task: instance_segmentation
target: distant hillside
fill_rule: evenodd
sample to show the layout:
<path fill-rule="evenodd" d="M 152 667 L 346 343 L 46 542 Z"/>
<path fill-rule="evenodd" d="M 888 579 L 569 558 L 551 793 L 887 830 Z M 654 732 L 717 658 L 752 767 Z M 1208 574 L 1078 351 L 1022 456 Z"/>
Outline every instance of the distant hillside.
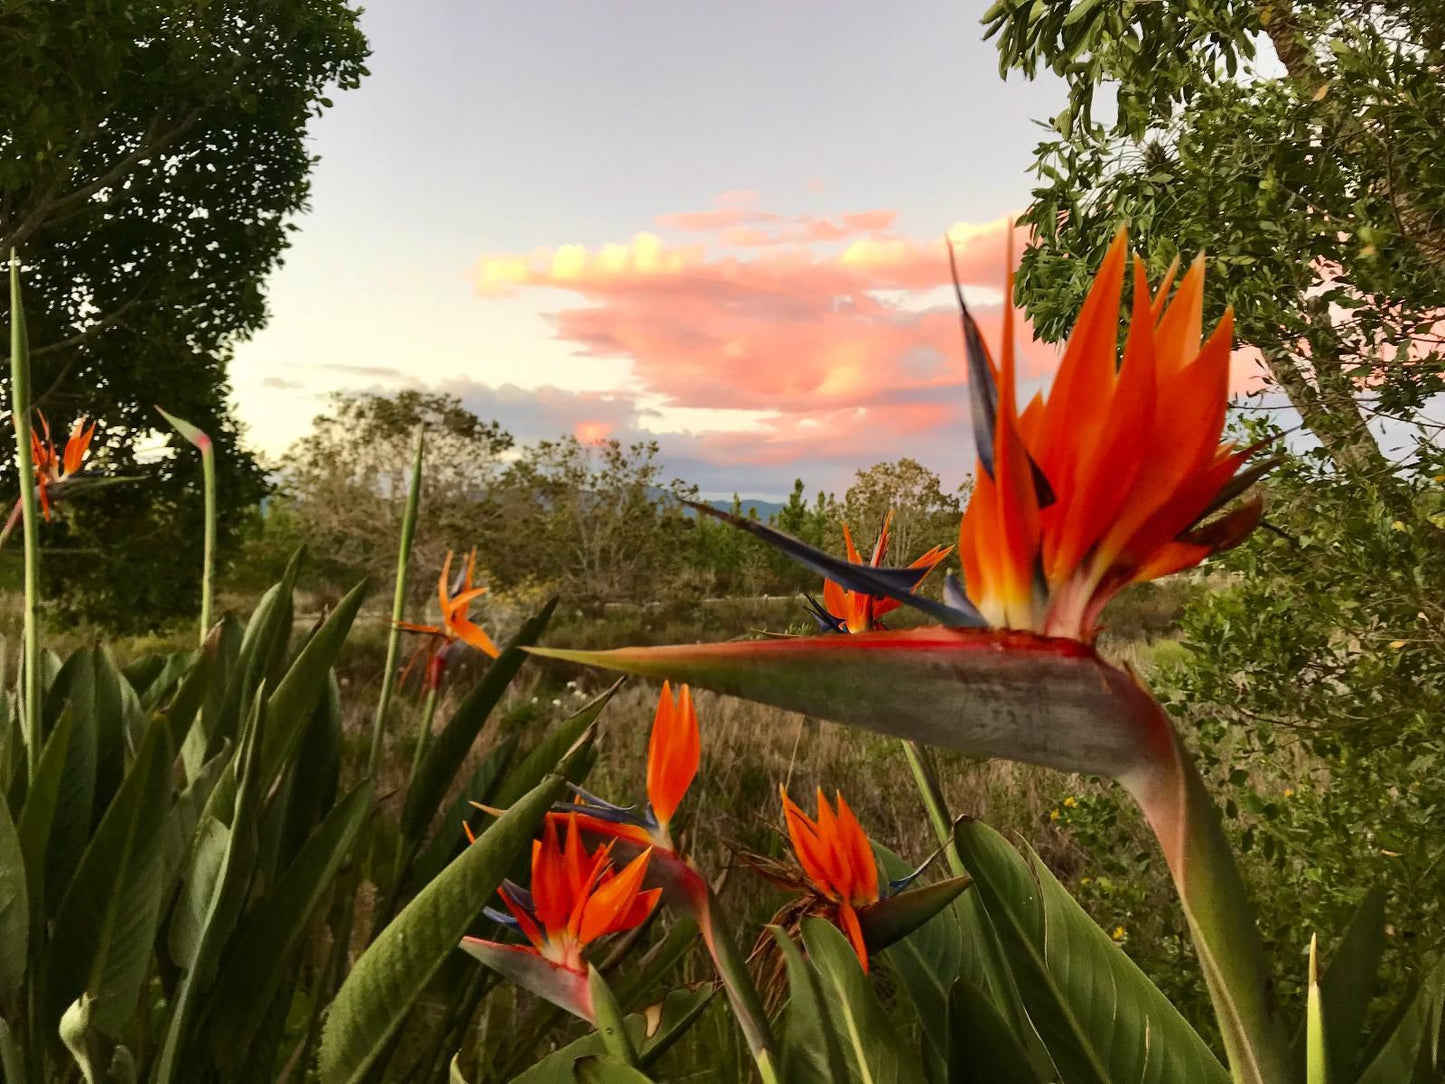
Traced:
<path fill-rule="evenodd" d="M 749 515 L 755 510 L 757 518 L 766 521 L 784 507 L 784 503 L 746 498 L 740 500 L 742 515 Z M 734 503 L 729 499 L 716 499 L 708 502 L 712 506 L 724 511 L 731 511 Z"/>

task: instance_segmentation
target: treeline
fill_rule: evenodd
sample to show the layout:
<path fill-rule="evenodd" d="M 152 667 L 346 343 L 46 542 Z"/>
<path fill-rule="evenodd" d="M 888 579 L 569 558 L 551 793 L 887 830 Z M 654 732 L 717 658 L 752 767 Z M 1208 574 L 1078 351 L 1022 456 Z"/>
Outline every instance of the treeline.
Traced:
<path fill-rule="evenodd" d="M 498 422 L 479 418 L 451 396 L 404 391 L 391 398 L 373 394 L 340 395 L 277 467 L 277 490 L 257 515 L 249 540 L 237 556 L 227 583 L 243 593 L 273 577 L 297 544 L 308 547 L 315 588 L 332 589 L 367 573 L 380 586 L 393 578 L 393 543 L 402 515 L 418 425 L 426 430 L 421 505 L 411 588 L 418 603 L 430 596 L 447 551 L 476 551 L 480 579 L 497 591 L 534 589 L 559 594 L 573 609 L 596 610 L 610 602 L 679 603 L 708 597 L 788 594 L 820 587 L 815 577 L 746 535 L 686 507 L 683 501 L 699 499 L 696 485 L 667 475 L 655 442 L 582 441 L 570 436 L 520 447 Z M 809 491 L 801 479 L 769 522 L 810 543 L 842 554 L 845 521 L 865 558 L 889 509 L 893 510 L 891 558 L 906 561 L 933 545 L 954 543 L 965 491 L 946 492 L 936 474 L 909 458 L 861 469 L 845 495 Z"/>

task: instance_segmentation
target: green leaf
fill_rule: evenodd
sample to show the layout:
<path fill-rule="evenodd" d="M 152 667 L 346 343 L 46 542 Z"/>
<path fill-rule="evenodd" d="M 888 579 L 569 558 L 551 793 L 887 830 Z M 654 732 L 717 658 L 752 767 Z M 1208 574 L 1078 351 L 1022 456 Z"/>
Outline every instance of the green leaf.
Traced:
<path fill-rule="evenodd" d="M 466 844 L 464 822 L 475 832 L 480 831 L 488 817 L 470 803 L 492 804 L 493 795 L 514 755 L 518 745 L 518 737 L 514 734 L 509 736 L 488 753 L 442 819 L 439 827 L 413 863 L 411 881 L 418 888 L 431 880 Z"/>
<path fill-rule="evenodd" d="M 617 1058 L 604 1055 L 593 1055 L 579 1059 L 574 1066 L 575 1079 L 581 1084 L 651 1084 L 651 1078 L 636 1068 Z"/>
<path fill-rule="evenodd" d="M 231 837 L 231 828 L 212 817 L 206 817 L 199 826 L 190 851 L 188 868 L 184 874 L 175 907 L 170 919 L 168 938 L 168 951 L 173 962 L 184 971 L 189 971 L 193 966 L 210 909 L 222 872 Z"/>
<path fill-rule="evenodd" d="M 905 1083 L 924 1084 L 926 1075 L 916 1055 L 900 1038 L 889 1022 L 853 949 L 841 932 L 831 922 L 810 916 L 803 920 L 802 932 L 804 944 L 817 975 L 822 995 L 836 1024 L 841 1046 L 853 1072 L 859 1079 L 877 1084 Z"/>
<path fill-rule="evenodd" d="M 115 1039 L 134 1012 L 148 972 L 161 900 L 162 829 L 171 793 L 170 770 L 173 754 L 167 726 L 159 719 L 148 728 L 129 773 L 85 851 L 56 913 L 54 944 L 64 948 L 50 955 L 45 1004 L 46 1019 L 57 1023 L 62 1012 L 84 992 L 92 995 L 92 1027 Z"/>
<path fill-rule="evenodd" d="M 515 636 L 491 663 L 481 680 L 458 706 L 441 731 L 427 748 L 406 795 L 401 820 L 403 836 L 414 841 L 422 835 L 491 713 L 525 660 L 524 647 L 535 643 L 545 630 L 556 606 L 555 597 L 524 624 Z"/>
<path fill-rule="evenodd" d="M 186 970 L 173 1001 L 170 1018 L 154 1076 L 156 1084 L 170 1084 L 192 1041 L 191 1027 L 199 1000 L 208 987 L 217 968 L 224 945 L 234 930 L 244 904 L 256 859 L 258 810 L 264 793 L 260 760 L 268 728 L 268 704 L 258 695 L 235 759 L 235 798 L 223 856 L 212 888 L 205 898 L 202 919 L 190 959 L 181 961 Z M 202 816 L 203 826 L 213 814 L 209 808 Z"/>
<path fill-rule="evenodd" d="M 19 835 L 6 803 L 0 800 L 0 944 L 5 947 L 0 953 L 0 1003 L 6 1001 L 20 985 L 26 968 L 30 915 L 26 868 Z"/>
<path fill-rule="evenodd" d="M 320 1077 L 323 1084 L 350 1084 L 361 1080 L 392 1038 L 420 994 L 487 903 L 514 862 L 525 852 L 550 806 L 562 797 L 565 787 L 562 776 L 550 776 L 508 810 L 434 880 L 383 930 L 358 960 L 335 997 L 323 1028 L 320 1055 Z"/>
<path fill-rule="evenodd" d="M 698 990 L 683 989 L 669 992 L 662 1001 L 643 1012 L 626 1016 L 625 1023 L 629 1039 L 637 1053 L 639 1064 L 646 1070 L 684 1035 L 711 1002 L 715 992 L 714 988 L 705 986 Z M 512 1084 L 574 1084 L 574 1064 L 581 1058 L 605 1053 L 601 1036 L 593 1032 L 544 1057 L 512 1080 Z"/>
<path fill-rule="evenodd" d="M 637 1055 L 624 1022 L 623 1015 L 615 997 L 595 965 L 587 964 L 587 982 L 588 998 L 593 1010 L 595 1025 L 608 1055 L 620 1063 L 633 1067 L 637 1067 Z"/>
<path fill-rule="evenodd" d="M 347 861 L 360 828 L 371 811 L 371 787 L 365 781 L 341 800 L 309 839 L 276 886 L 239 929 L 220 969 L 224 977 L 208 1014 L 211 1051 L 222 1068 L 240 1060 L 255 1037 L 310 926 L 311 917 L 330 888 L 342 863 Z"/>
<path fill-rule="evenodd" d="M 788 982 L 789 998 L 782 1034 L 780 1057 L 781 1079 L 791 1082 L 830 1084 L 848 1079 L 841 1047 L 818 979 L 787 932 L 775 925 L 770 931 L 784 959 Z"/>
<path fill-rule="evenodd" d="M 62 777 L 68 756 L 68 748 L 73 728 L 73 718 L 68 712 L 63 714 L 44 744 L 38 769 L 28 791 L 17 825 L 27 876 L 27 895 L 33 907 L 45 899 L 45 860 L 47 844 L 60 791 Z"/>
<path fill-rule="evenodd" d="M 1044 1079 L 1034 1071 L 1029 1053 L 992 998 L 967 980 L 960 979 L 950 991 L 948 1025 L 949 1030 L 947 1084 L 1042 1084 Z"/>
<path fill-rule="evenodd" d="M 1362 900 L 1319 981 L 1323 1030 L 1326 1037 L 1328 1062 L 1335 1077 L 1344 1080 L 1358 1059 L 1366 1014 L 1374 989 L 1379 964 L 1385 944 L 1384 930 L 1385 886 L 1376 886 Z M 1306 1029 L 1302 1026 L 1294 1042 L 1296 1062 L 1303 1069 L 1306 1058 Z"/>
<path fill-rule="evenodd" d="M 83 648 L 74 652 L 61 669 L 46 699 L 47 716 L 58 717 L 62 709 L 70 714 L 74 723 L 46 850 L 45 869 L 45 914 L 50 915 L 63 895 L 80 857 L 91 837 L 96 777 L 97 735 L 94 689 L 94 669 L 91 649 Z"/>
<path fill-rule="evenodd" d="M 291 760 L 314 710 L 325 694 L 328 673 L 333 665 L 368 590 L 368 581 L 364 580 L 345 595 L 321 626 L 301 650 L 268 700 L 264 738 L 261 753 L 262 791 L 267 791 Z"/>
<path fill-rule="evenodd" d="M 1358 1076 L 1356 1084 L 1429 1084 L 1440 1061 L 1441 1047 L 1442 1016 L 1445 1012 L 1445 961 L 1439 961 L 1412 993 L 1405 999 L 1382 1031 L 1371 1044 L 1371 1054 L 1367 1056 L 1365 1070 Z"/>
<path fill-rule="evenodd" d="M 1068 894 L 1032 851 L 1027 862 L 995 832 L 978 821 L 967 821 L 956 828 L 959 851 L 1003 945 L 1028 1014 L 1065 1084 L 1227 1084 L 1229 1076 L 1213 1054 L 1168 1000 Z"/>

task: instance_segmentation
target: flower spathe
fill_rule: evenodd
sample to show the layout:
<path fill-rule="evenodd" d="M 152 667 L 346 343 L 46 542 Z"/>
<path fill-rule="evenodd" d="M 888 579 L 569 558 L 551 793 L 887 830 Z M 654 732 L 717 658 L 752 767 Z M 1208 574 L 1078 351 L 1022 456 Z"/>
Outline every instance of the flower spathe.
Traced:
<path fill-rule="evenodd" d="M 650 917 L 662 890 L 643 888 L 652 850 L 645 849 L 620 870 L 615 869 L 610 842 L 590 851 L 583 841 L 576 815 L 566 817 L 565 842 L 559 842 L 556 819 L 548 818 L 541 839 L 533 842 L 530 888 L 506 882 L 498 892 L 510 916 L 489 910 L 489 915 L 517 929 L 530 944 L 525 947 L 506 945 L 477 938 L 464 938 L 462 949 L 542 997 L 587 1019 L 591 1019 L 584 951 L 589 944 L 608 935 L 632 929 Z"/>
<path fill-rule="evenodd" d="M 959 549 L 968 597 L 990 625 L 1092 641 L 1102 607 L 1123 587 L 1188 568 L 1243 539 L 1259 521 L 1257 500 L 1211 522 L 1205 522 L 1238 492 L 1233 479 L 1253 450 L 1223 442 L 1233 315 L 1228 309 L 1207 339 L 1202 334 L 1204 264 L 1196 259 L 1170 300 L 1173 267 L 1152 295 L 1141 260 L 1133 260 L 1132 311 L 1122 357 L 1118 357 L 1119 305 L 1127 255 L 1125 232 L 1121 230 L 1110 247 L 1075 325 L 1047 398 L 1039 393 L 1020 411 L 1009 307 L 997 366 L 979 335 L 967 334 L 977 429 L 978 459 L 974 491 L 960 527 Z"/>
<path fill-rule="evenodd" d="M 881 628 L 880 619 L 902 605 L 897 599 L 848 588 L 834 579 L 825 578 L 823 593 L 824 603 L 821 609 L 813 602 L 815 613 L 821 626 L 837 631 L 856 633 Z M 907 567 L 918 572 L 913 589 L 940 563 L 952 552 L 952 547 L 934 546 Z M 890 530 L 893 513 L 889 510 L 867 565 L 872 568 L 881 568 L 886 560 L 890 539 Z M 846 551 L 849 562 L 856 565 L 864 563 L 855 546 L 849 527 L 845 521 L 843 528 Z"/>
<path fill-rule="evenodd" d="M 817 790 L 817 820 L 812 819 L 792 801 L 785 788 L 779 785 L 787 831 L 795 854 L 806 878 L 817 893 L 834 905 L 837 923 L 851 942 L 865 970 L 868 966 L 868 951 L 857 909 L 880 900 L 877 865 L 867 837 L 853 812 L 840 793 L 836 793 L 836 811 L 829 804 L 821 788 Z"/>

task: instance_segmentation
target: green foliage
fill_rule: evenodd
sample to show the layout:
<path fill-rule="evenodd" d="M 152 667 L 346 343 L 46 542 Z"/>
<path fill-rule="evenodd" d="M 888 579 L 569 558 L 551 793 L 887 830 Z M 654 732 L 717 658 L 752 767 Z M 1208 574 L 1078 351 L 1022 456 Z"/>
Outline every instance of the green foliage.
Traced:
<path fill-rule="evenodd" d="M 95 457 L 98 471 L 134 482 L 95 487 L 46 533 L 46 546 L 86 552 L 87 560 L 47 562 L 47 598 L 63 614 L 133 629 L 151 628 L 194 607 L 201 565 L 203 506 L 200 464 L 187 454 L 142 463 L 136 449 L 158 425 L 152 404 L 162 388 L 167 405 L 214 437 L 219 457 L 219 542 L 224 552 L 265 488 L 255 461 L 241 449 L 229 408 L 226 368 L 232 343 L 263 325 L 266 314 L 261 284 L 282 257 L 294 215 L 305 206 L 313 157 L 305 141 L 307 122 L 329 104 L 328 93 L 358 85 L 367 51 L 354 9 L 339 0 L 229 0 L 208 5 L 151 0 L 125 5 L 8 3 L 0 19 L 0 249 L 18 249 L 25 260 L 35 403 L 60 428 L 82 413 L 100 420 Z M 8 456 L 0 465 L 0 494 L 16 492 L 16 475 Z"/>
<path fill-rule="evenodd" d="M 1016 292 L 1039 333 L 1053 341 L 1065 335 L 1103 250 L 1123 221 L 1157 277 L 1173 256 L 1209 253 L 1207 313 L 1234 306 L 1238 341 L 1258 349 L 1275 389 L 1283 392 L 1337 465 L 1389 490 L 1389 464 L 1365 421 L 1380 414 L 1410 422 L 1441 385 L 1441 359 L 1432 327 L 1445 294 L 1445 176 L 1436 150 L 1445 115 L 1439 4 L 1429 0 L 1365 9 L 1345 0 L 1260 5 L 1246 0 L 1216 0 L 1184 6 L 1109 0 L 1035 4 L 998 0 L 983 19 L 998 38 L 1001 72 L 1051 69 L 1066 81 L 1069 101 L 1036 151 L 1034 200 L 1022 218 L 1036 236 L 1021 265 Z M 1096 121 L 1092 101 L 1106 86 L 1115 91 L 1115 119 Z"/>

